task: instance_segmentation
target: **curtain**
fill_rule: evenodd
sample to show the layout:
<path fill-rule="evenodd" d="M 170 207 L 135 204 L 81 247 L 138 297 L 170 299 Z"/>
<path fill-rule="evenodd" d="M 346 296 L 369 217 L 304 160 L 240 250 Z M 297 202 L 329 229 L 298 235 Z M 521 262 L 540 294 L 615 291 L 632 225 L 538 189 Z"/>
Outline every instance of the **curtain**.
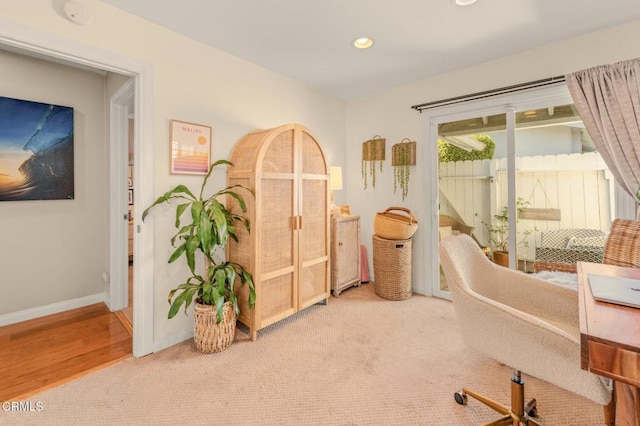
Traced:
<path fill-rule="evenodd" d="M 577 110 L 598 151 L 620 186 L 638 201 L 640 201 L 640 58 L 607 65 L 600 66 L 565 75 L 567 84 Z M 640 209 L 637 214 L 640 220 Z"/>

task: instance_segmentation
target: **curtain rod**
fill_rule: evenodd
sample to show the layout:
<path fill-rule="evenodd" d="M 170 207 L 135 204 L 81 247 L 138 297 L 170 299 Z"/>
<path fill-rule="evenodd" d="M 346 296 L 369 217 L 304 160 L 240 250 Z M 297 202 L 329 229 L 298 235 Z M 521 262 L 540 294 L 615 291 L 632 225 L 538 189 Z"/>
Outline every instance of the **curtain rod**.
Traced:
<path fill-rule="evenodd" d="M 411 108 L 421 112 L 424 110 L 466 102 L 468 101 L 481 99 L 499 95 L 521 91 L 534 88 L 557 84 L 565 81 L 565 76 L 557 76 L 548 78 L 495 89 L 450 98 L 412 106 Z"/>

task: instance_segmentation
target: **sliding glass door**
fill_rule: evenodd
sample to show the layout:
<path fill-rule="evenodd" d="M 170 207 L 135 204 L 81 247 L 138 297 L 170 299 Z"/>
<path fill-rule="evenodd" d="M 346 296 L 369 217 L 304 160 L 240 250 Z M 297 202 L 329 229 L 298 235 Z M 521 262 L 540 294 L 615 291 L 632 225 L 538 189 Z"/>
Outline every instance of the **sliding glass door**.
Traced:
<path fill-rule="evenodd" d="M 501 237 L 494 233 L 489 234 L 488 230 L 497 230 L 499 226 L 491 221 L 496 210 L 497 200 L 495 170 L 492 160 L 494 156 L 496 145 L 491 133 L 504 133 L 506 129 L 506 113 L 474 117 L 440 123 L 437 127 L 438 168 L 438 240 L 446 238 L 452 235 L 465 234 L 473 238 L 486 254 L 490 256 L 490 237 Z M 448 285 L 440 267 L 437 287 L 438 292 L 448 292 Z"/>
<path fill-rule="evenodd" d="M 427 129 L 428 151 L 425 163 L 431 165 L 430 186 L 431 237 L 427 243 L 426 276 L 431 278 L 433 295 L 449 299 L 448 286 L 439 266 L 438 241 L 452 234 L 463 233 L 470 235 L 489 259 L 506 267 L 532 272 L 545 235 L 570 233 L 577 229 L 593 229 L 595 234 L 607 231 L 612 215 L 613 182 L 583 127 L 566 88 L 562 85 L 461 104 L 430 111 Z M 597 244 L 596 238 L 587 242 Z M 560 257 L 561 251 L 551 253 Z M 566 241 L 559 244 L 566 248 Z"/>

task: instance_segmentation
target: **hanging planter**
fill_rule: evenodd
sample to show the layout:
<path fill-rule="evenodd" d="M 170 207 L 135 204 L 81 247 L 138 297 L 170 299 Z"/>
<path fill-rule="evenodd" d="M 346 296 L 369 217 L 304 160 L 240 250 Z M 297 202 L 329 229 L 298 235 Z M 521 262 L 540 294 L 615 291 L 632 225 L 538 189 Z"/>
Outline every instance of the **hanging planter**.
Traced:
<path fill-rule="evenodd" d="M 362 160 L 361 171 L 364 183 L 364 188 L 367 188 L 369 173 L 371 176 L 372 185 L 375 189 L 376 162 L 379 162 L 379 166 L 380 172 L 382 172 L 382 168 L 385 157 L 385 139 L 377 135 L 372 138 L 373 139 L 367 141 L 362 144 Z"/>
<path fill-rule="evenodd" d="M 399 185 L 402 191 L 402 199 L 404 200 L 408 193 L 410 173 L 410 166 L 416 165 L 416 142 L 405 137 L 401 142 L 392 146 L 392 165 L 394 169 L 394 192 L 395 194 Z"/>

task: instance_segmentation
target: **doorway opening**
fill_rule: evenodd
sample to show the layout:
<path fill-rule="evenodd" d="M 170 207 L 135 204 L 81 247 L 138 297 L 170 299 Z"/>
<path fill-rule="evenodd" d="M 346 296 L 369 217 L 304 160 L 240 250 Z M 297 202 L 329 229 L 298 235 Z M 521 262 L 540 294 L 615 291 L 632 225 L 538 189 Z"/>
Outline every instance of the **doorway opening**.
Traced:
<path fill-rule="evenodd" d="M 137 202 L 132 209 L 134 222 L 134 233 L 133 245 L 137 260 L 134 274 L 133 300 L 135 307 L 133 314 L 133 356 L 140 357 L 153 352 L 153 241 L 152 222 L 148 221 L 145 226 L 137 219 L 139 206 L 151 204 L 153 197 L 153 154 L 154 150 L 153 137 L 153 66 L 118 54 L 97 49 L 53 35 L 18 25 L 0 27 L 0 44 L 9 49 L 56 62 L 61 62 L 115 73 L 130 77 L 134 94 L 134 147 L 136 162 L 136 171 L 133 178 L 136 192 L 135 197 Z M 126 201 L 127 180 L 123 162 L 111 162 L 110 166 L 123 167 L 123 174 L 115 174 L 113 169 L 110 170 L 111 176 L 118 176 L 121 182 L 112 188 L 118 188 L 111 192 L 110 203 L 110 212 L 113 221 L 114 207 L 121 207 L 117 213 L 119 218 L 118 226 L 110 229 L 111 236 L 110 243 L 116 238 L 122 239 L 121 250 L 124 266 L 128 266 L 128 255 L 124 239 L 127 238 L 127 221 L 123 218 L 128 212 Z M 128 267 L 122 269 L 128 276 Z"/>
<path fill-rule="evenodd" d="M 135 87 L 133 79 L 129 79 L 111 96 L 110 101 L 110 184 L 111 190 L 110 213 L 110 226 L 112 230 L 110 237 L 110 310 L 119 312 L 124 323 L 132 330 L 134 321 L 133 312 L 134 305 L 133 300 L 135 271 L 134 267 L 135 213 L 135 121 Z"/>

